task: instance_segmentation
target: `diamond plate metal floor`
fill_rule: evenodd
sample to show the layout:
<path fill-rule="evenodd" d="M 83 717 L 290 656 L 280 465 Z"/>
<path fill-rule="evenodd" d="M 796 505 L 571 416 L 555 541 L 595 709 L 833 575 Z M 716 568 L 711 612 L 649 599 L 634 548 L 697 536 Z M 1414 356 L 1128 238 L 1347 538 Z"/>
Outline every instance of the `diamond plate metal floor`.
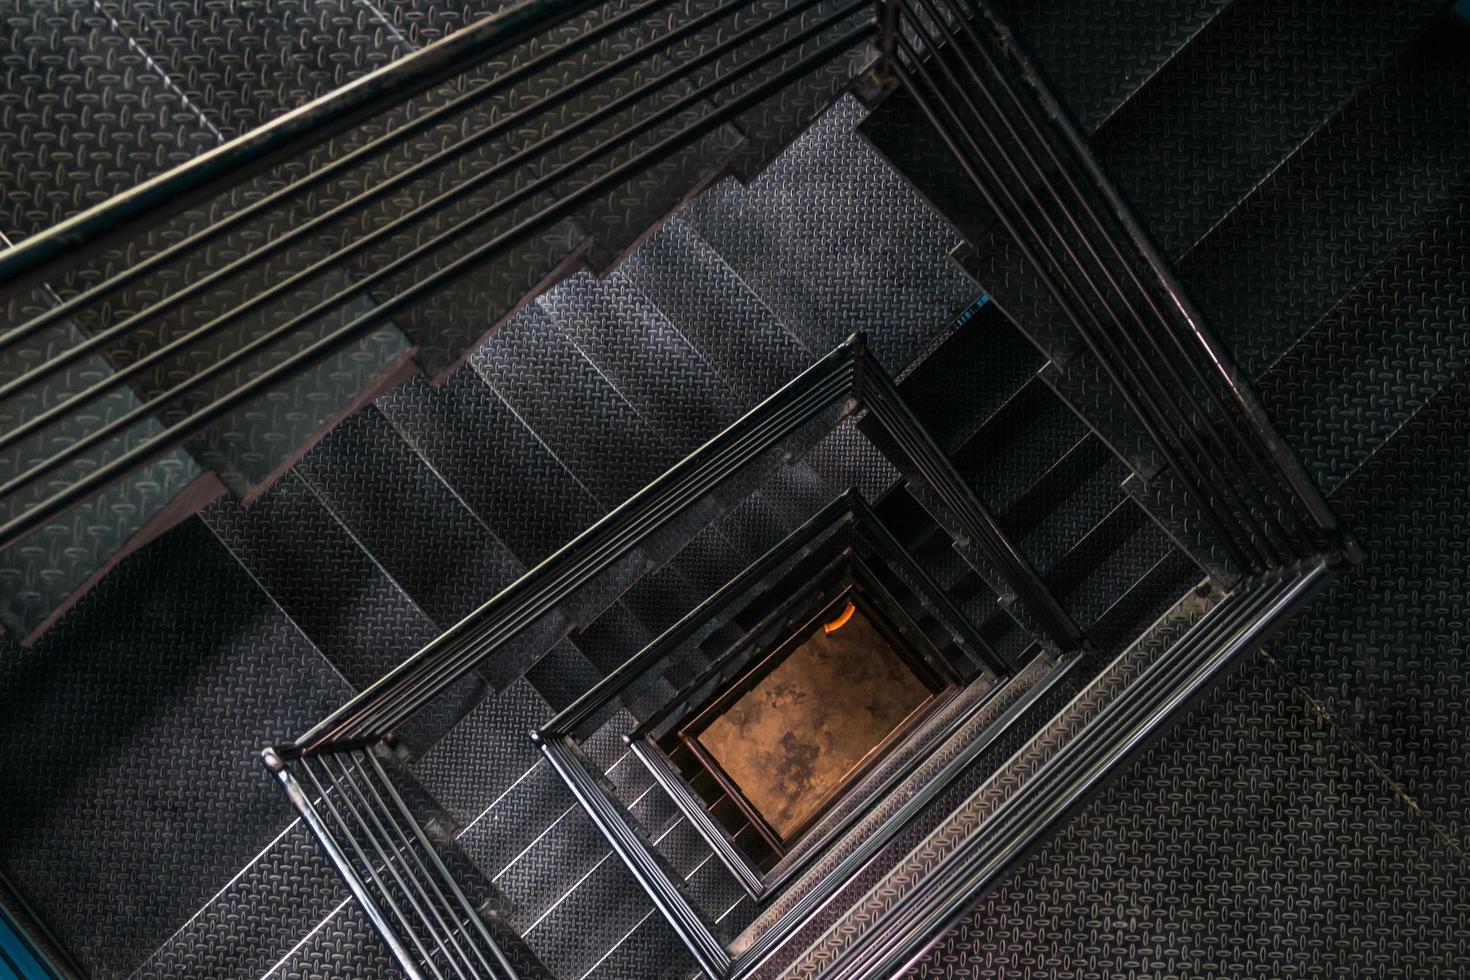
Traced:
<path fill-rule="evenodd" d="M 1246 665 L 990 895 L 908 975 L 919 980 L 977 980 L 992 977 L 1463 977 L 1470 958 L 1470 879 L 1461 860 L 1425 830 L 1423 822 L 1389 792 L 1373 764 L 1341 741 L 1263 658 Z"/>
<path fill-rule="evenodd" d="M 294 733 L 541 558 L 852 331 L 863 327 L 922 413 L 1084 621 L 1097 620 L 1100 651 L 1117 651 L 1198 575 L 1118 486 L 1121 471 L 1036 379 L 1041 357 L 947 256 L 955 236 L 857 135 L 858 103 L 846 99 L 748 186 L 725 180 L 685 208 L 607 279 L 577 276 L 530 306 L 438 387 L 418 378 L 350 418 L 249 509 L 223 502 L 134 558 L 29 654 L 0 649 L 0 729 L 42 766 L 0 773 L 0 793 L 24 802 L 0 813 L 0 864 L 46 907 L 97 978 L 401 977 L 250 754 L 267 740 Z M 1135 186 L 1156 168 L 1159 144 L 1196 153 L 1181 178 L 1208 171 L 1207 188 L 1133 187 L 1177 251 L 1200 241 L 1183 265 L 1192 278 L 1269 225 L 1304 253 L 1320 220 L 1344 240 L 1381 210 L 1407 216 L 1290 328 L 1311 343 L 1261 359 L 1278 367 L 1263 392 L 1299 448 L 1326 462 L 1371 558 L 1271 647 L 1278 664 L 1251 663 L 995 893 L 917 971 L 920 976 L 1456 975 L 1470 956 L 1470 897 L 1459 856 L 1470 786 L 1463 730 L 1470 687 L 1456 647 L 1463 635 L 1467 418 L 1464 352 L 1463 148 L 1451 123 L 1425 134 L 1424 80 L 1463 95 L 1453 60 L 1389 61 L 1404 36 L 1366 37 L 1377 12 L 1355 3 L 1326 35 L 1284 11 L 1273 35 L 1256 0 L 1108 4 L 1092 21 L 1051 0 L 1016 0 L 1022 30 L 1045 32 L 1052 74 Z M 466 694 L 457 726 L 413 763 L 414 776 L 449 814 L 461 850 L 498 889 L 496 912 L 564 979 L 687 976 L 692 962 L 525 735 L 832 492 L 854 483 L 875 499 L 895 481 L 860 431 L 848 426 L 701 534 L 534 664 L 519 658 Z M 155 109 L 220 91 L 208 112 L 173 109 L 179 145 L 252 124 L 316 86 L 333 84 L 499 6 L 498 0 L 272 3 L 270 20 L 237 59 L 212 63 L 174 44 Z M 1273 91 L 1272 118 L 1291 118 L 1234 171 L 1214 159 L 1250 114 L 1224 101 L 1201 112 L 1185 98 L 1207 76 L 1240 93 L 1259 81 L 1225 56 L 1236 52 L 1285 77 L 1289 55 L 1337 40 L 1359 52 L 1351 72 L 1306 93 Z M 737 931 L 757 913 L 616 743 L 593 751 L 705 912 Z M 201 0 L 47 0 L 95 35 L 236 32 L 261 5 L 251 0 L 216 20 Z M 1017 731 L 843 893 L 818 933 L 1020 744 Z M 1007 618 L 951 547 L 932 555 L 966 607 Z M 1326 217 L 1308 200 L 1325 166 L 1330 186 L 1373 189 Z M 1044 703 L 1056 709 L 1105 663 L 1100 653 Z M 150 765 L 158 749 L 178 755 L 177 783 Z M 43 717 L 86 718 L 62 738 Z M 1006 455 L 1021 430 L 1036 454 Z M 1424 354 L 1400 372 L 1401 350 Z"/>
<path fill-rule="evenodd" d="M 0 866 L 49 916 L 51 924 L 97 980 L 125 976 L 291 821 L 276 792 L 262 776 L 256 755 L 263 739 L 285 738 L 346 698 L 351 689 L 199 521 L 189 521 L 124 563 L 30 651 L 7 647 L 0 658 L 0 729 L 14 759 L 25 759 L 0 771 Z"/>

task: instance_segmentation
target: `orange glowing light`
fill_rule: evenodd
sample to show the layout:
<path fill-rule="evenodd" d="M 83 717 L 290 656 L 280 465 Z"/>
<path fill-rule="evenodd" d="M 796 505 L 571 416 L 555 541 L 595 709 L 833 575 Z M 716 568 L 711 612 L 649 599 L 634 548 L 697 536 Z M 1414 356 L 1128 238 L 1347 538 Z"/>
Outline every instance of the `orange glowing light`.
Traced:
<path fill-rule="evenodd" d="M 824 632 L 829 634 L 834 632 L 842 627 L 849 621 L 855 612 L 855 608 L 853 603 L 849 601 L 840 615 L 835 619 L 823 625 Z"/>

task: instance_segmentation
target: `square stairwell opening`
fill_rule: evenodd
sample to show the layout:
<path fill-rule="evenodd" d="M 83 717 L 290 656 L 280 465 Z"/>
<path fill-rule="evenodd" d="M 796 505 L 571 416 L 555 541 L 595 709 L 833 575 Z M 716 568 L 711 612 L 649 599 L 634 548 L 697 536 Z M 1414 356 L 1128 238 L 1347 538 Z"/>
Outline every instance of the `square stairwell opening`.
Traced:
<path fill-rule="evenodd" d="M 763 871 L 773 866 L 898 743 L 956 688 L 956 681 L 928 664 L 911 639 L 884 614 L 876 598 L 853 584 L 761 657 L 744 673 L 695 710 L 684 724 L 660 738 L 659 745 L 714 818 Z"/>

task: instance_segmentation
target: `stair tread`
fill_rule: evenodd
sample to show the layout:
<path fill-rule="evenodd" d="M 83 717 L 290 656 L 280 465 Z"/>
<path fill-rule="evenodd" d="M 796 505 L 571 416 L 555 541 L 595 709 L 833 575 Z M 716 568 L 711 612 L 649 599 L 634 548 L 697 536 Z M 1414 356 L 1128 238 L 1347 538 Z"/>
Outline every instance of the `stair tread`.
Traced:
<path fill-rule="evenodd" d="M 979 294 L 977 289 L 947 257 L 953 234 L 853 131 L 862 109 L 850 98 L 842 99 L 798 139 L 761 177 L 746 188 L 727 180 L 710 189 L 689 206 L 684 218 L 815 356 L 821 356 L 856 331 L 868 329 L 875 356 L 895 374 Z"/>
<path fill-rule="evenodd" d="M 1470 102 L 1470 79 L 1463 70 L 1470 27 L 1449 18 L 1441 21 L 1268 179 L 1180 262 L 1180 273 L 1247 375 L 1257 377 L 1383 264 L 1455 209 L 1470 175 L 1470 152 L 1464 138 L 1465 112 L 1456 108 Z"/>
<path fill-rule="evenodd" d="M 529 826 L 539 826 L 541 831 L 523 852 L 513 855 L 509 863 L 497 871 L 485 870 L 510 907 L 506 920 L 523 935 L 568 894 L 575 894 L 584 878 L 612 858 L 607 842 L 590 818 L 568 793 L 569 808 L 548 822 L 532 824 L 525 815 Z M 466 846 L 466 851 L 475 855 L 475 849 Z M 496 848 L 504 847 L 504 842 L 496 842 Z"/>
<path fill-rule="evenodd" d="M 374 408 L 355 414 L 331 432 L 296 468 L 312 488 L 440 628 L 448 628 L 518 577 L 525 568 L 403 439 L 383 415 Z"/>
<path fill-rule="evenodd" d="M 1387 6 L 1368 0 L 1343 5 L 1322 0 L 1283 7 L 1265 0 L 1237 0 L 1212 20 L 1208 27 L 1094 135 L 1097 157 L 1171 259 L 1183 254 L 1252 194 L 1253 190 L 1382 73 L 1426 25 L 1440 5 L 1432 0 Z M 1019 324 L 1041 342 L 1077 348 L 1069 333 L 1057 334 L 1055 308 L 1018 251 L 997 228 L 965 258 L 966 267 Z M 1211 92 L 1215 97 L 1202 101 L 1199 92 Z"/>
<path fill-rule="evenodd" d="M 12 693 L 4 715 L 12 749 L 30 762 L 11 774 L 13 794 L 0 813 L 0 863 L 86 968 L 101 971 L 129 969 L 145 959 L 290 822 L 278 791 L 262 773 L 256 754 L 263 745 L 292 736 L 345 700 L 351 690 L 200 522 L 190 520 L 125 562 L 30 651 L 8 649 L 0 661 L 0 689 Z M 136 903 L 139 894 L 152 896 L 144 909 Z"/>
<path fill-rule="evenodd" d="M 525 933 L 526 941 L 556 977 L 579 977 L 594 966 L 632 930 L 650 907 L 649 901 L 621 862 L 609 852 L 566 897 Z"/>
<path fill-rule="evenodd" d="M 678 458 L 663 446 L 652 428 L 580 351 L 559 334 L 544 308 L 533 303 L 472 356 L 472 365 L 581 482 L 606 511 L 631 497 Z M 618 445 L 620 453 L 605 453 L 608 444 Z"/>
<path fill-rule="evenodd" d="M 1372 0 L 1295 4 L 1285 7 L 1260 0 L 1238 0 L 1223 11 L 1197 40 L 1096 135 L 1097 152 L 1169 256 L 1185 252 L 1361 89 L 1376 78 L 1442 6 L 1433 0 L 1412 0 L 1386 8 Z M 1158 167 L 1161 157 L 1171 160 L 1170 167 Z M 1216 96 L 1202 101 L 1201 92 Z"/>
<path fill-rule="evenodd" d="M 1321 488 L 1329 493 L 1336 489 L 1441 390 L 1470 366 L 1470 320 L 1465 313 L 1470 287 L 1470 186 L 1466 186 L 1452 206 L 1444 208 L 1384 265 L 1357 287 L 1312 333 L 1291 348 L 1258 382 L 1264 407 Z"/>
<path fill-rule="evenodd" d="M 639 414 L 656 428 L 660 437 L 678 457 L 685 456 L 733 421 L 738 415 L 737 398 L 669 320 L 619 271 L 598 282 L 587 274 L 573 277 L 538 300 L 562 332 L 593 362 Z"/>
<path fill-rule="evenodd" d="M 622 265 L 620 272 L 669 320 L 738 395 L 739 410 L 748 410 L 806 368 L 816 356 L 786 330 L 774 312 L 704 240 L 683 217 L 674 217 Z"/>
<path fill-rule="evenodd" d="M 692 957 L 662 915 L 650 908 L 632 930 L 615 945 L 587 974 L 587 980 L 671 980 L 676 977 L 687 977 L 697 970 Z"/>
<path fill-rule="evenodd" d="M 25 8 L 9 21 L 8 46 L 27 51 L 27 70 L 18 72 L 0 97 L 7 117 L 15 120 L 0 138 L 0 170 L 8 174 L 0 214 L 0 233 L 18 242 L 161 171 L 219 145 L 220 137 L 198 116 L 198 109 L 163 77 L 149 68 L 146 54 L 129 46 L 129 36 L 102 10 L 86 0 L 72 1 Z M 95 106 L 98 115 L 89 129 L 77 128 L 61 146 L 75 161 L 59 167 L 31 148 L 56 139 L 43 110 L 53 100 Z M 79 73 L 70 70 L 79 40 L 115 52 L 117 59 L 107 74 Z M 118 110 L 128 103 L 149 105 L 151 111 L 134 114 Z"/>
<path fill-rule="evenodd" d="M 1033 378 L 998 410 L 987 421 L 954 455 L 955 464 L 983 501 L 996 512 L 1003 512 L 1017 501 L 1042 477 L 1044 473 L 1082 440 L 1087 432 L 1087 425 L 1038 378 Z"/>
<path fill-rule="evenodd" d="M 1078 17 L 1076 7 L 1065 0 L 1010 0 L 1009 9 L 1013 25 L 1032 50 L 1084 129 L 1092 132 L 1150 84 L 1161 70 L 1184 51 L 1233 0 L 1115 0 L 1090 6 L 1086 17 Z"/>
<path fill-rule="evenodd" d="M 518 680 L 491 696 L 480 701 L 466 717 L 414 765 L 415 779 L 442 805 L 464 823 L 473 820 L 540 762 L 540 756 L 528 734 L 551 718 L 554 712 L 528 681 Z M 487 745 L 496 747 L 492 753 L 485 750 Z"/>
<path fill-rule="evenodd" d="M 941 447 L 952 454 L 1037 373 L 1046 360 L 1033 345 L 1009 324 L 998 308 L 988 302 L 978 308 L 965 311 L 971 315 L 945 338 L 943 344 L 917 364 L 899 383 L 900 394 Z"/>
<path fill-rule="evenodd" d="M 153 980 L 206 976 L 220 980 L 257 980 L 288 955 L 312 928 L 348 901 L 349 894 L 305 825 L 296 820 L 274 841 L 137 968 L 135 975 Z M 364 939 L 382 948 L 375 934 L 365 934 Z M 258 915 L 260 908 L 270 908 L 272 915 Z"/>
<path fill-rule="evenodd" d="M 187 450 L 180 447 L 43 525 L 0 555 L 0 628 L 16 639 L 33 639 L 46 629 L 116 562 L 151 537 L 169 529 L 224 489 Z M 143 403 L 136 393 L 124 385 L 101 396 L 86 414 L 70 416 L 7 448 L 0 460 L 0 482 L 7 481 Z M 95 355 L 78 359 L 69 368 L 0 403 L 0 431 L 7 431 L 90 388 L 115 373 L 103 357 Z M 11 345 L 0 360 L 0 382 L 12 381 L 86 338 L 80 327 L 67 319 Z M 76 466 L 64 466 L 33 488 L 7 498 L 0 508 L 0 517 L 8 520 L 66 485 L 78 475 Z M 104 441 L 87 454 L 88 466 L 99 465 L 160 432 L 162 424 L 150 418 L 121 436 Z M 7 298 L 3 305 L 8 322 L 19 323 L 44 313 L 55 304 L 49 290 L 35 289 Z"/>
<path fill-rule="evenodd" d="M 322 980 L 338 977 L 351 977 L 355 980 L 406 980 L 406 975 L 392 957 L 355 902 L 348 900 L 326 919 L 318 924 L 303 940 L 301 944 L 280 961 L 271 977 L 283 980 Z"/>
<path fill-rule="evenodd" d="M 378 407 L 495 533 L 530 568 L 595 521 L 604 512 L 538 434 L 472 368 L 458 370 L 440 389 L 420 381 L 410 382 L 379 400 Z M 495 446 L 495 465 L 486 465 L 487 446 Z"/>
<path fill-rule="evenodd" d="M 289 473 L 246 509 L 231 501 L 218 502 L 200 516 L 355 690 L 362 689 L 435 638 L 439 629 L 370 555 L 364 551 L 299 477 Z"/>

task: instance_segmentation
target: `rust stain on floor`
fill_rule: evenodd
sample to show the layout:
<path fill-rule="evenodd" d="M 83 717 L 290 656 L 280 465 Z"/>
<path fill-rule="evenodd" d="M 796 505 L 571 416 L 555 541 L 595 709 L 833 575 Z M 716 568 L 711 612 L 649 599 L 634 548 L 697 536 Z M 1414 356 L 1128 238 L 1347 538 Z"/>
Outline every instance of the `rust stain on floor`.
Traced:
<path fill-rule="evenodd" d="M 932 695 L 860 610 L 841 628 L 829 634 L 818 631 L 702 732 L 697 738 L 783 840 L 787 838 L 837 790 L 856 765 Z"/>

